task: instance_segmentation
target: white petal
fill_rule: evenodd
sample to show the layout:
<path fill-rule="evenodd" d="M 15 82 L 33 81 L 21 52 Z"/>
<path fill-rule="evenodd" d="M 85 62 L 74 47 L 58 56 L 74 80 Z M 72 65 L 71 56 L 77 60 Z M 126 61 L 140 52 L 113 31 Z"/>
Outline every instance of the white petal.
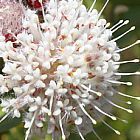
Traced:
<path fill-rule="evenodd" d="M 37 78 L 41 77 L 40 76 L 40 69 L 38 67 L 37 69 L 33 71 L 33 75 Z"/>
<path fill-rule="evenodd" d="M 57 106 L 61 108 L 63 107 L 63 105 L 62 101 L 57 101 Z"/>
<path fill-rule="evenodd" d="M 22 93 L 22 89 L 19 87 L 14 87 L 13 89 L 15 93 L 17 93 L 21 94 Z"/>
<path fill-rule="evenodd" d="M 16 108 L 14 111 L 14 116 L 18 118 L 22 115 L 20 113 Z"/>
<path fill-rule="evenodd" d="M 40 128 L 43 127 L 43 123 L 40 121 L 35 121 L 36 126 Z"/>
<path fill-rule="evenodd" d="M 65 88 L 61 89 L 63 88 L 59 89 L 56 91 L 60 94 L 64 94 L 67 93 L 67 89 L 63 89 Z"/>
<path fill-rule="evenodd" d="M 23 92 L 27 92 L 29 89 L 30 85 L 29 84 L 25 84 L 21 87 L 23 90 Z"/>
<path fill-rule="evenodd" d="M 80 117 L 76 118 L 75 123 L 77 125 L 83 124 L 82 123 L 82 119 L 83 118 Z"/>
<path fill-rule="evenodd" d="M 0 93 L 2 94 L 9 91 L 9 89 L 5 86 L 2 85 L 0 88 Z"/>
<path fill-rule="evenodd" d="M 24 79 L 27 81 L 33 80 L 33 76 L 29 75 L 26 75 Z"/>
<path fill-rule="evenodd" d="M 77 113 L 75 111 L 71 111 L 72 116 L 75 118 L 77 118 Z"/>
<path fill-rule="evenodd" d="M 51 88 L 56 89 L 57 87 L 56 82 L 52 80 L 51 80 L 49 85 L 50 85 Z"/>
<path fill-rule="evenodd" d="M 44 80 L 48 77 L 47 74 L 43 74 L 45 75 L 41 75 L 41 79 Z"/>
<path fill-rule="evenodd" d="M 72 83 L 72 78 L 70 76 L 66 76 L 66 78 L 65 76 L 63 80 L 68 83 Z"/>
<path fill-rule="evenodd" d="M 47 68 L 45 69 L 50 69 L 51 67 L 50 62 L 44 62 L 43 65 L 43 67 Z"/>
<path fill-rule="evenodd" d="M 71 55 L 69 58 L 68 56 L 67 62 L 68 60 L 68 64 L 72 65 L 74 61 L 73 57 Z"/>
<path fill-rule="evenodd" d="M 75 99 L 79 99 L 79 96 L 75 94 L 72 94 L 72 98 Z"/>
<path fill-rule="evenodd" d="M 44 83 L 40 80 L 38 80 L 35 84 L 36 87 L 39 88 L 44 88 L 46 86 L 45 83 Z"/>
<path fill-rule="evenodd" d="M 61 110 L 59 108 L 53 112 L 54 117 L 55 116 L 58 116 L 61 112 Z"/>
<path fill-rule="evenodd" d="M 24 128 L 29 128 L 31 124 L 29 121 L 25 121 Z"/>
<path fill-rule="evenodd" d="M 32 105 L 29 109 L 29 112 L 33 112 L 37 110 L 38 108 L 35 104 L 33 107 Z"/>
<path fill-rule="evenodd" d="M 38 96 L 39 97 L 35 98 L 35 102 L 36 101 L 38 105 L 41 105 L 42 102 L 40 97 Z"/>
<path fill-rule="evenodd" d="M 24 68 L 28 73 L 32 73 L 33 70 L 31 65 L 29 65 Z"/>
<path fill-rule="evenodd" d="M 45 91 L 45 95 L 50 96 L 52 96 L 54 94 L 54 90 L 49 88 Z"/>
<path fill-rule="evenodd" d="M 49 109 L 43 106 L 41 109 L 42 109 L 42 112 L 47 113 L 51 112 L 50 111 Z"/>
<path fill-rule="evenodd" d="M 65 107 L 65 109 L 70 111 L 71 110 L 73 109 L 73 106 L 67 106 L 69 107 Z"/>
<path fill-rule="evenodd" d="M 20 81 L 22 79 L 20 75 L 16 74 L 12 77 L 12 80 L 15 80 Z"/>
<path fill-rule="evenodd" d="M 65 99 L 64 102 L 64 106 L 67 106 L 69 103 L 69 99 Z"/>

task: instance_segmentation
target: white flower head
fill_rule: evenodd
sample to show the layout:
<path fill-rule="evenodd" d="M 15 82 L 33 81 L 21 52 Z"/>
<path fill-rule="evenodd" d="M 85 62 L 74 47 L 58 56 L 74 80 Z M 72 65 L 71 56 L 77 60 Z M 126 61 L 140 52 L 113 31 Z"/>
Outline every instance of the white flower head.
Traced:
<path fill-rule="evenodd" d="M 74 126 L 75 129 L 79 134 L 82 140 L 84 140 L 84 135 L 90 132 L 94 132 L 97 137 L 99 138 L 95 132 L 92 125 L 96 125 L 99 119 L 116 133 L 119 134 L 121 133 L 102 120 L 102 116 L 106 116 L 114 120 L 118 119 L 110 113 L 113 105 L 132 114 L 132 110 L 124 108 L 113 102 L 116 94 L 137 99 L 140 100 L 140 98 L 131 96 L 121 93 L 116 90 L 115 86 L 122 84 L 130 86 L 132 82 L 123 82 L 119 81 L 121 75 L 139 75 L 139 72 L 133 73 L 119 73 L 118 70 L 120 64 L 131 62 L 139 62 L 138 58 L 131 61 L 120 61 L 120 52 L 140 43 L 140 41 L 137 41 L 133 44 L 122 49 L 117 48 L 116 41 L 118 40 L 126 34 L 134 29 L 134 27 L 130 28 L 128 31 L 116 38 L 112 39 L 112 34 L 121 27 L 129 22 L 127 21 L 121 21 L 109 29 L 110 24 L 105 19 L 101 19 L 101 15 L 109 0 L 105 4 L 99 13 L 94 7 L 96 0 L 93 3 L 93 4 L 89 10 L 87 10 L 80 0 L 51 0 L 45 3 L 45 9 L 42 5 L 42 16 L 43 20 L 41 23 L 36 12 L 31 10 L 25 11 L 25 17 L 23 21 L 23 28 L 22 32 L 16 35 L 11 32 L 16 41 L 16 45 L 11 41 L 6 42 L 3 36 L 0 36 L 0 45 L 1 43 L 0 52 L 5 64 L 3 70 L 2 68 L 3 75 L 0 75 L 0 95 L 10 91 L 14 94 L 14 98 L 7 100 L 3 98 L 1 106 L 3 107 L 5 112 L 9 111 L 0 122 L 4 120 L 7 116 L 11 114 L 15 117 L 20 117 L 22 113 L 25 113 L 24 118 L 25 123 L 24 127 L 27 128 L 25 140 L 27 140 L 32 128 L 38 129 L 47 126 L 47 131 L 55 140 L 55 136 L 59 136 L 64 140 L 69 136 L 69 130 L 70 126 Z"/>

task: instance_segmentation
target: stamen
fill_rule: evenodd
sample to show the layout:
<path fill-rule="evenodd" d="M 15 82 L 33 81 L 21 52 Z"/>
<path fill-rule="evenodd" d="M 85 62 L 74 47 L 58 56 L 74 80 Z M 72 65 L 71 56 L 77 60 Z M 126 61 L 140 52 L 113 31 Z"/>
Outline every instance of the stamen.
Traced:
<path fill-rule="evenodd" d="M 96 0 L 94 0 L 94 1 L 91 6 L 88 12 L 88 13 L 92 12 L 93 9 L 96 3 Z"/>
<path fill-rule="evenodd" d="M 130 101 L 125 102 L 129 105 L 131 105 L 133 103 Z"/>
<path fill-rule="evenodd" d="M 103 123 L 112 130 L 117 134 L 120 135 L 120 132 L 119 131 L 115 129 L 103 120 L 98 113 L 96 114 Z"/>
<path fill-rule="evenodd" d="M 107 116 L 113 120 L 117 120 L 115 116 L 112 116 L 108 114 L 95 105 L 93 104 L 92 104 L 94 108 L 100 112 L 101 113 Z"/>
<path fill-rule="evenodd" d="M 116 62 L 112 62 L 117 65 L 121 64 L 132 63 L 136 63 L 140 62 L 140 60 L 139 59 L 136 59 L 127 61 Z"/>
<path fill-rule="evenodd" d="M 86 140 L 85 139 L 82 134 L 78 126 L 76 125 L 77 130 L 82 140 Z"/>
<path fill-rule="evenodd" d="M 39 1 L 41 5 L 43 18 L 46 23 L 46 21 L 45 14 L 43 5 L 43 1 L 41 0 L 39 0 Z"/>
<path fill-rule="evenodd" d="M 123 110 L 129 112 L 127 113 L 132 113 L 134 112 L 130 109 L 127 109 L 123 107 L 116 104 L 104 97 L 105 100 L 112 105 Z"/>
<path fill-rule="evenodd" d="M 116 38 L 112 40 L 110 40 L 114 42 L 118 40 L 130 32 L 134 30 L 135 30 L 135 26 L 132 27 L 127 31 L 121 35 Z"/>
<path fill-rule="evenodd" d="M 132 73 L 115 73 L 115 75 L 119 76 L 123 76 L 136 75 L 140 75 L 140 72 L 136 72 Z"/>
<path fill-rule="evenodd" d="M 97 124 L 96 120 L 93 119 L 84 108 L 82 104 L 81 103 L 77 101 L 80 107 L 83 112 L 83 114 L 84 112 L 86 116 L 91 120 L 93 124 Z"/>
<path fill-rule="evenodd" d="M 93 128 L 92 131 L 98 139 L 98 140 L 102 140 Z"/>
<path fill-rule="evenodd" d="M 106 29 L 107 28 L 110 26 L 110 23 L 105 24 L 107 25 L 102 29 L 103 30 L 99 32 L 97 36 L 101 35 L 101 33 L 103 33 Z"/>
<path fill-rule="evenodd" d="M 115 84 L 123 84 L 128 86 L 132 86 L 132 83 L 130 82 L 123 82 L 119 81 L 107 80 L 109 82 Z"/>
<path fill-rule="evenodd" d="M 129 20 L 126 20 L 126 21 L 113 30 L 112 29 L 112 33 L 116 32 L 116 31 L 125 25 L 127 25 L 129 22 Z"/>
<path fill-rule="evenodd" d="M 123 20 L 120 20 L 119 22 L 115 24 L 112 28 L 109 29 L 112 30 L 118 26 L 118 25 L 123 23 Z"/>
<path fill-rule="evenodd" d="M 130 105 L 133 103 L 130 101 L 123 101 L 119 99 L 115 99 L 114 101 L 115 101 L 123 103 Z"/>
<path fill-rule="evenodd" d="M 13 109 L 10 111 L 5 115 L 4 115 L 0 121 L 0 123 L 4 121 L 14 110 Z"/>
<path fill-rule="evenodd" d="M 117 118 L 116 116 L 117 120 L 123 121 L 122 122 L 127 124 L 129 122 L 126 120 L 122 119 L 118 117 Z M 110 113 L 110 115 L 114 115 L 112 114 Z"/>
<path fill-rule="evenodd" d="M 119 92 L 116 93 L 122 96 L 134 99 L 140 100 L 140 97 L 133 96 L 129 95 Z"/>
<path fill-rule="evenodd" d="M 86 90 L 88 91 L 86 92 L 91 92 L 96 94 L 98 96 L 102 96 L 102 93 L 95 91 L 94 91 L 82 84 L 81 83 L 81 87 Z"/>
<path fill-rule="evenodd" d="M 102 13 L 106 7 L 109 1 L 110 0 L 107 0 L 100 12 L 98 16 L 100 17 Z"/>
<path fill-rule="evenodd" d="M 72 28 L 73 28 L 74 24 L 73 24 L 76 20 L 78 18 L 79 12 L 80 4 L 82 4 L 82 1 L 79 5 L 79 8 L 78 6 L 77 10 L 74 15 L 71 21 L 69 27 L 69 31 L 68 29 L 69 33 Z"/>
<path fill-rule="evenodd" d="M 105 27 L 106 28 L 108 28 L 110 25 L 110 23 L 108 22 Z"/>
<path fill-rule="evenodd" d="M 65 133 L 64 135 L 64 130 L 62 124 L 62 122 L 61 115 L 59 115 L 59 123 L 62 135 L 62 140 L 65 140 L 66 138 Z"/>
<path fill-rule="evenodd" d="M 117 134 L 120 135 L 120 132 L 119 131 L 115 129 L 103 120 L 101 119 L 102 122 L 112 130 Z"/>
<path fill-rule="evenodd" d="M 53 102 L 54 94 L 53 94 L 50 99 L 50 112 L 48 114 L 50 117 L 52 113 L 52 108 Z"/>
<path fill-rule="evenodd" d="M 140 44 L 140 40 L 137 40 L 136 42 L 126 47 L 115 51 L 116 52 L 118 52 L 116 53 L 124 51 L 138 44 Z"/>
<path fill-rule="evenodd" d="M 38 111 L 36 111 L 33 116 L 31 122 L 30 126 L 26 132 L 25 140 L 29 140 L 28 139 L 30 132 L 32 126 L 36 116 L 37 112 Z"/>
<path fill-rule="evenodd" d="M 62 118 L 62 120 L 66 117 L 68 113 L 66 111 Z"/>

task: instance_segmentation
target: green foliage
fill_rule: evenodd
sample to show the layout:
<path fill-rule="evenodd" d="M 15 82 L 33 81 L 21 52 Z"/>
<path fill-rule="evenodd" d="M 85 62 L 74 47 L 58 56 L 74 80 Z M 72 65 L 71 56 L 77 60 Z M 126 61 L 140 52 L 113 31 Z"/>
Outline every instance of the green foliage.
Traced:
<path fill-rule="evenodd" d="M 1 123 L 0 124 L 0 133 L 1 133 L 5 132 L 14 127 L 15 127 L 21 123 L 22 119 L 20 118 L 12 118 L 10 117 L 6 119 Z"/>

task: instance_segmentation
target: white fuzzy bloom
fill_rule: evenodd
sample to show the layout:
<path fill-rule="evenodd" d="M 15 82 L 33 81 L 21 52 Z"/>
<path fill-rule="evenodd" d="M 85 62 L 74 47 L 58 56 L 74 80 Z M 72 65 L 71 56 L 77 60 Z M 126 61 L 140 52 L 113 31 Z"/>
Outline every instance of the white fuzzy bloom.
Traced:
<path fill-rule="evenodd" d="M 101 19 L 100 16 L 108 1 L 100 12 L 93 8 L 94 3 L 88 11 L 80 0 L 63 0 L 59 1 L 51 0 L 45 4 L 45 8 L 43 11 L 43 22 L 40 23 L 37 13 L 31 10 L 27 10 L 22 24 L 23 28 L 22 32 L 16 35 L 12 34 L 15 37 L 17 46 L 15 47 L 13 42 L 10 41 L 6 42 L 4 37 L 0 35 L 0 55 L 3 59 L 5 64 L 3 70 L 2 68 L 3 75 L 0 75 L 0 94 L 4 94 L 7 92 L 12 91 L 15 96 L 14 99 L 2 99 L 1 105 L 5 112 L 10 112 L 1 121 L 5 119 L 9 114 L 13 114 L 13 117 L 20 117 L 21 113 L 25 113 L 24 118 L 25 123 L 24 127 L 27 128 L 25 140 L 27 140 L 33 126 L 37 129 L 47 126 L 48 130 L 46 132 L 52 135 L 54 139 L 58 136 L 62 136 L 62 140 L 65 140 L 69 135 L 69 126 L 73 125 L 80 136 L 82 140 L 84 140 L 83 136 L 90 132 L 94 131 L 92 124 L 96 124 L 98 120 L 102 120 L 102 115 L 107 116 L 113 120 L 117 120 L 115 116 L 110 114 L 112 106 L 114 106 L 132 113 L 130 109 L 123 108 L 113 102 L 114 94 L 119 94 L 123 96 L 131 97 L 115 90 L 115 86 L 121 84 L 131 85 L 131 82 L 122 82 L 118 81 L 121 75 L 139 75 L 139 72 L 133 73 L 118 73 L 119 65 L 126 62 L 120 62 L 120 52 L 126 49 L 119 49 L 115 42 L 130 31 L 134 29 L 133 27 L 125 33 L 114 39 L 112 39 L 112 35 L 118 27 L 127 23 L 121 21 L 113 27 L 109 29 L 109 24 L 105 19 Z M 125 48 L 127 49 L 139 43 L 140 43 L 138 40 L 137 42 Z M 135 60 L 127 62 L 137 62 L 140 60 Z M 112 128 L 112 130 L 119 134 L 119 132 Z M 133 98 L 140 99 L 140 98 L 130 96 Z"/>

